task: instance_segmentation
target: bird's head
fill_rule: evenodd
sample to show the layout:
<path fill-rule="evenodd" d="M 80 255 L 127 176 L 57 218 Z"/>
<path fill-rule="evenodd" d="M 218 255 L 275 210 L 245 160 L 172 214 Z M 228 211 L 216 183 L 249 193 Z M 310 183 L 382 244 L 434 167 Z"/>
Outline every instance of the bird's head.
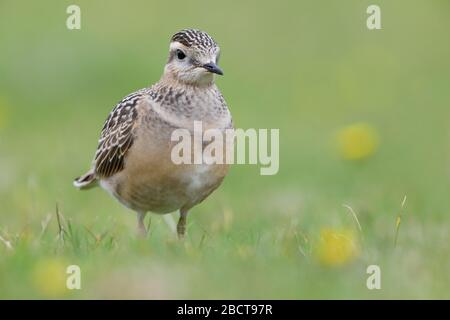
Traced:
<path fill-rule="evenodd" d="M 185 29 L 178 32 L 172 36 L 170 44 L 169 55 L 168 61 L 165 67 L 165 75 L 180 82 L 192 85 L 207 85 L 213 83 L 215 74 L 223 75 L 223 71 L 218 66 L 218 61 L 220 53 L 220 49 L 216 42 L 205 32 L 194 29 Z"/>

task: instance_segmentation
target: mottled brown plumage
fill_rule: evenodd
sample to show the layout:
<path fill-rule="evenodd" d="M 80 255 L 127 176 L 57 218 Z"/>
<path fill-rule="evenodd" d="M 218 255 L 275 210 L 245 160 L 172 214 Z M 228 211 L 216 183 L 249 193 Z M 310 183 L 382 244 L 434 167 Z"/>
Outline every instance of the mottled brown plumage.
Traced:
<path fill-rule="evenodd" d="M 203 200 L 220 185 L 228 170 L 228 166 L 224 164 L 174 164 L 170 157 L 172 148 L 175 143 L 170 138 L 173 130 L 182 128 L 193 132 L 194 121 L 202 121 L 204 131 L 212 128 L 224 130 L 232 127 L 231 115 L 221 94 L 214 82 L 214 73 L 223 74 L 217 65 L 219 47 L 211 37 L 204 32 L 192 29 L 185 29 L 172 36 L 168 61 L 160 81 L 151 87 L 142 89 L 127 96 L 112 110 L 103 127 L 91 170 L 86 174 L 76 179 L 74 185 L 82 190 L 99 184 L 127 207 L 137 212 L 140 232 L 146 232 L 143 220 L 147 211 L 165 214 L 180 209 L 180 219 L 176 230 L 181 238 L 184 234 L 188 210 Z"/>

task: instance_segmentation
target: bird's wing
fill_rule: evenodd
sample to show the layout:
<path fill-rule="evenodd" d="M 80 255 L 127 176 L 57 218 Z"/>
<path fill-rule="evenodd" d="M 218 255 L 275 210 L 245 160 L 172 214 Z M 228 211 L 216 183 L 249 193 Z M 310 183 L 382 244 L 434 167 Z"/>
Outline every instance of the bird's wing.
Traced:
<path fill-rule="evenodd" d="M 94 168 L 96 176 L 103 178 L 109 177 L 122 170 L 124 166 L 124 160 L 127 153 L 133 143 L 136 124 L 138 113 L 137 107 L 141 99 L 147 92 L 143 89 L 131 94 L 127 96 L 121 101 L 117 105 L 111 112 L 104 125 L 102 130 L 94 160 Z"/>

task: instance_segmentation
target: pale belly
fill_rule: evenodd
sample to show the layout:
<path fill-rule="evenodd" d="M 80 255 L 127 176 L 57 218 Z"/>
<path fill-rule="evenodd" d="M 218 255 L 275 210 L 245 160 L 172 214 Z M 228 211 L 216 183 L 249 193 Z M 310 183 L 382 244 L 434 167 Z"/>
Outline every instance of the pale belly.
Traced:
<path fill-rule="evenodd" d="M 138 174 L 134 174 L 126 170 L 115 176 L 100 181 L 100 185 L 126 206 L 135 211 L 150 211 L 156 213 L 168 213 L 183 208 L 187 210 L 202 201 L 220 185 L 228 170 L 228 165 L 177 165 L 170 163 L 157 168 L 150 166 L 140 170 Z"/>

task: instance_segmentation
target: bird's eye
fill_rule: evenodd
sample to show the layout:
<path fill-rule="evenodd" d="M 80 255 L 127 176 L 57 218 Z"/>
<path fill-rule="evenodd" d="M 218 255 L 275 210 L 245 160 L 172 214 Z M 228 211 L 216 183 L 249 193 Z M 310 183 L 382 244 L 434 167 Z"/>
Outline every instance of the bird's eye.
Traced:
<path fill-rule="evenodd" d="M 186 56 L 184 52 L 182 50 L 178 49 L 176 51 L 177 58 L 180 60 L 183 60 Z"/>

